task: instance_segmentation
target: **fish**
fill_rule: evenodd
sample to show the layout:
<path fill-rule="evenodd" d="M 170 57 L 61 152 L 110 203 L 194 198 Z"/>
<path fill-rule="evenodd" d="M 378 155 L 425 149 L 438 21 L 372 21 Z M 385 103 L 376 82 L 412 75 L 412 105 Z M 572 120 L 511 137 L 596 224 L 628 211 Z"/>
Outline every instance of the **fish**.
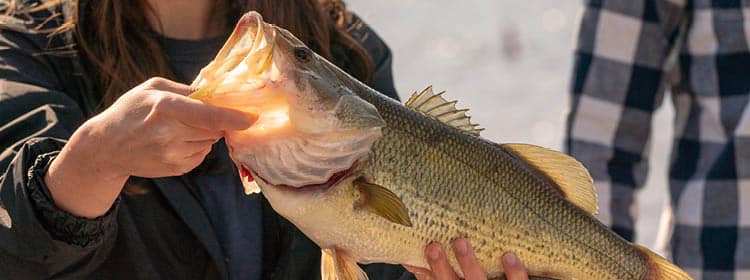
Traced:
<path fill-rule="evenodd" d="M 592 178 L 582 164 L 564 153 L 533 145 L 518 143 L 495 143 L 480 136 L 482 129 L 472 122 L 469 113 L 430 88 L 414 93 L 403 105 L 365 85 L 307 47 L 289 31 L 264 21 L 259 13 L 249 12 L 242 17 L 216 58 L 202 69 L 192 86 L 198 89 L 191 97 L 216 106 L 230 108 L 259 116 L 257 122 L 247 130 L 225 132 L 229 152 L 248 193 L 262 193 L 276 212 L 290 221 L 321 248 L 321 279 L 368 279 L 358 264 L 386 263 L 428 268 L 423 248 L 433 242 L 448 244 L 459 237 L 471 240 L 479 263 L 489 277 L 502 277 L 501 256 L 510 251 L 522 260 L 530 275 L 559 279 L 692 279 L 683 270 L 646 248 L 622 239 L 597 220 L 597 200 Z M 462 277 L 460 267 L 453 252 L 446 252 L 453 268 Z"/>

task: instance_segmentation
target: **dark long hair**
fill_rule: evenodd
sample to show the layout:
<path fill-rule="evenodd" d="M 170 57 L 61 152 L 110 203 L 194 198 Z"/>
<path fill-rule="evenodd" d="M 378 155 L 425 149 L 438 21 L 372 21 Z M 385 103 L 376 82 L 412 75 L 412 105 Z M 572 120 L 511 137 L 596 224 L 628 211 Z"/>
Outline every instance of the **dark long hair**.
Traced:
<path fill-rule="evenodd" d="M 88 6 L 73 19 L 73 23 L 81 22 L 85 24 L 65 24 L 60 28 L 74 28 L 79 47 L 96 74 L 102 102 L 102 108 L 109 106 L 125 91 L 153 76 L 172 77 L 171 73 L 157 35 L 147 20 L 146 14 L 153 12 L 145 0 L 97 0 L 88 2 Z M 218 0 L 211 14 L 211 20 L 219 20 L 227 31 L 231 29 L 235 21 L 245 11 L 255 10 L 262 14 L 265 20 L 289 30 L 316 52 L 330 60 L 349 73 L 366 83 L 370 82 L 374 68 L 372 60 L 365 49 L 345 31 L 351 24 L 350 17 L 342 0 L 249 0 L 244 3 L 234 0 Z"/>

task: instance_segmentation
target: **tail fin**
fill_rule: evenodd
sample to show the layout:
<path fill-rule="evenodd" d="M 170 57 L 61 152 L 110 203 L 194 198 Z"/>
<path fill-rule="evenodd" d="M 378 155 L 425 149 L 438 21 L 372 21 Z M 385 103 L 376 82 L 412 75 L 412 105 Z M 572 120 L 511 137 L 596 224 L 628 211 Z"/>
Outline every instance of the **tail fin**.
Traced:
<path fill-rule="evenodd" d="M 645 254 L 647 258 L 649 266 L 649 271 L 644 279 L 653 280 L 692 280 L 693 278 L 680 268 L 648 249 L 639 245 L 635 245 L 637 249 Z"/>

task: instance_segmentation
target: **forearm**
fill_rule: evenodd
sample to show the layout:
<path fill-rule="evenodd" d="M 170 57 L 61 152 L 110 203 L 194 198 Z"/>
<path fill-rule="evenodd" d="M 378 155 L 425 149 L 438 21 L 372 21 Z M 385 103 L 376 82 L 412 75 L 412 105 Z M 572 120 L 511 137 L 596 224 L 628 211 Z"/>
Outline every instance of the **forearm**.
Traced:
<path fill-rule="evenodd" d="M 85 278 L 86 272 L 98 267 L 112 248 L 117 236 L 118 203 L 116 202 L 107 214 L 95 219 L 80 218 L 60 209 L 54 205 L 43 178 L 52 161 L 59 153 L 66 141 L 58 138 L 43 137 L 27 139 L 7 167 L 0 177 L 0 211 L 8 214 L 9 218 L 0 227 L 0 271 L 13 273 L 6 276 L 12 279 L 31 279 L 54 278 L 53 275 L 63 272 L 72 278 Z"/>
<path fill-rule="evenodd" d="M 103 215 L 111 208 L 128 178 L 127 174 L 119 172 L 106 160 L 110 157 L 98 139 L 96 119 L 92 119 L 76 131 L 50 166 L 44 178 L 47 186 L 56 206 L 74 215 L 86 218 L 95 218 Z"/>
<path fill-rule="evenodd" d="M 17 32 L 5 29 L 0 36 L 0 151 L 0 207 L 0 213 L 5 216 L 0 223 L 0 269 L 3 273 L 2 279 L 36 279 L 59 278 L 81 279 L 90 277 L 87 273 L 100 266 L 114 245 L 117 234 L 118 203 L 111 207 L 108 213 L 96 219 L 85 219 L 59 209 L 53 202 L 44 179 L 52 160 L 57 157 L 74 130 L 80 126 L 91 108 L 82 108 L 81 97 L 86 95 L 78 77 L 72 73 L 67 63 L 62 67 L 53 56 L 41 55 L 56 46 L 44 32 Z M 32 21 L 23 23 L 32 27 L 38 24 Z M 41 13 L 53 12 L 42 8 Z M 44 15 L 31 17 L 45 19 Z"/>

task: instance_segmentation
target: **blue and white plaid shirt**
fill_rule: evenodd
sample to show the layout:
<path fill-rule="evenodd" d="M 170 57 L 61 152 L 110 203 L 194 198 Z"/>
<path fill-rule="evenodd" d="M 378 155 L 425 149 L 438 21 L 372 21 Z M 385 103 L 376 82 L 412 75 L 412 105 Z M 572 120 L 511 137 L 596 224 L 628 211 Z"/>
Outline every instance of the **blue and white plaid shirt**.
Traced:
<path fill-rule="evenodd" d="M 676 114 L 673 124 L 675 131 L 670 167 L 670 199 L 675 222 L 671 243 L 673 260 L 697 279 L 750 279 L 750 103 L 750 0 L 587 0 L 581 22 L 572 83 L 572 105 L 567 128 L 567 151 L 589 168 L 599 192 L 601 219 L 628 240 L 634 239 L 634 195 L 646 179 L 651 124 L 655 109 L 659 107 L 666 90 L 671 90 Z"/>

